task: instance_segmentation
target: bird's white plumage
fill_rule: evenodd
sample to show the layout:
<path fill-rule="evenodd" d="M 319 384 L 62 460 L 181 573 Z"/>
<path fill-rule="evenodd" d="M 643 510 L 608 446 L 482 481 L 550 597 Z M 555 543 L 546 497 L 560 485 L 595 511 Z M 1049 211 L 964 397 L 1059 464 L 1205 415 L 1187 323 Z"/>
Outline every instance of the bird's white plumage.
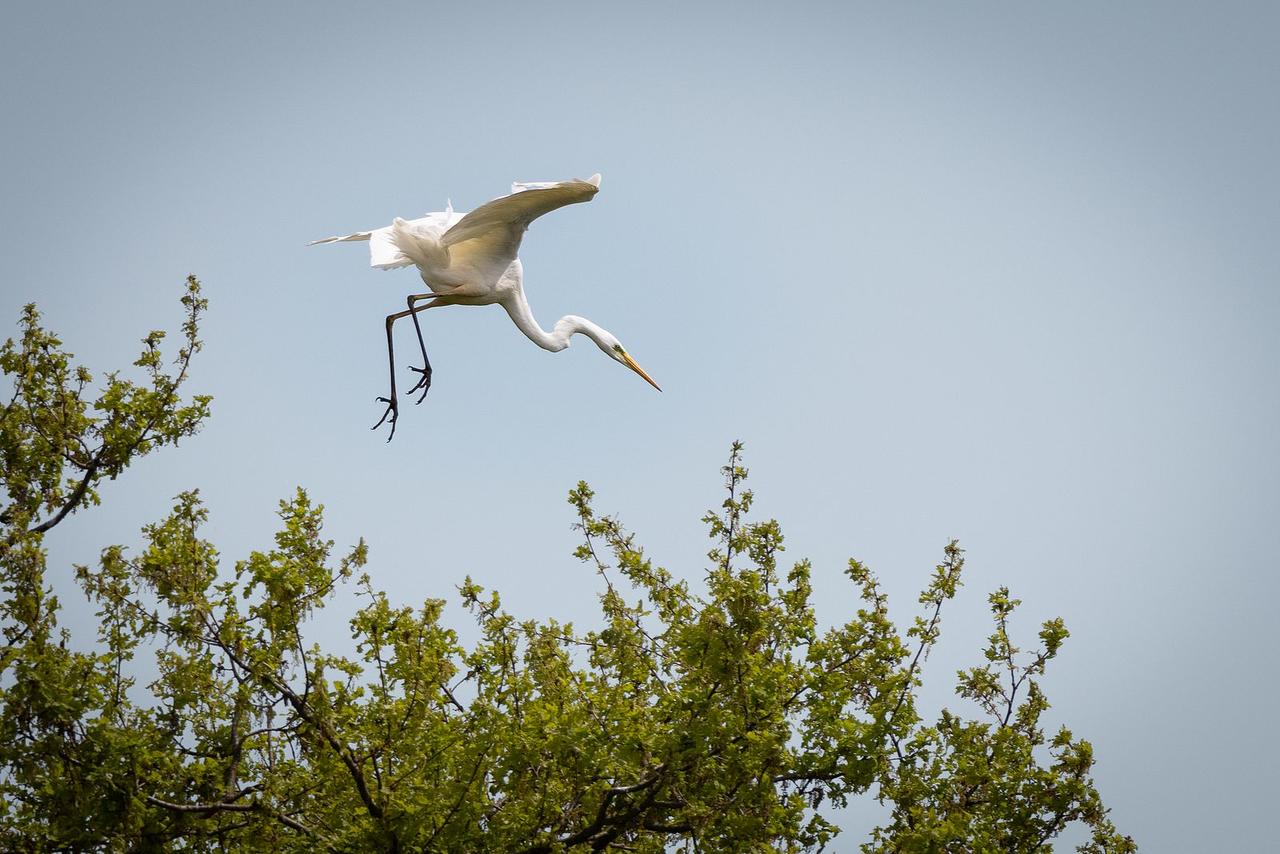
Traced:
<path fill-rule="evenodd" d="M 590 201 L 597 194 L 602 177 L 598 173 L 586 180 L 513 183 L 511 194 L 493 200 L 464 215 L 448 208 L 413 220 L 397 219 L 383 228 L 313 241 L 310 245 L 361 240 L 370 242 L 370 266 L 386 270 L 415 265 L 432 295 L 410 297 L 408 310 L 387 317 L 388 352 L 392 367 L 390 398 L 378 398 L 389 405 L 379 425 L 390 416 L 393 434 L 397 410 L 391 325 L 396 318 L 413 315 L 425 309 L 441 305 L 502 305 L 518 328 L 538 346 L 554 352 L 568 347 L 571 336 L 581 333 L 592 339 L 606 355 L 632 369 L 657 389 L 657 385 L 630 357 L 615 336 L 590 321 L 571 314 L 560 319 L 549 333 L 537 324 L 523 292 L 523 269 L 517 255 L 524 234 L 532 220 L 563 206 Z M 430 368 L 418 369 L 423 375 L 413 390 L 430 388 Z M 428 301 L 415 309 L 414 299 Z"/>

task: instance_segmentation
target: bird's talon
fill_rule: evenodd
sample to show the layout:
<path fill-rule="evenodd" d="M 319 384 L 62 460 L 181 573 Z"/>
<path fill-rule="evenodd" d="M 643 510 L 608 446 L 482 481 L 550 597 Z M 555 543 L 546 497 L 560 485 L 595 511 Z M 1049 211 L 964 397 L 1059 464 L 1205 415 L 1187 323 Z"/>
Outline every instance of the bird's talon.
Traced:
<path fill-rule="evenodd" d="M 421 377 L 413 387 L 406 391 L 406 396 L 411 395 L 421 389 L 423 393 L 415 403 L 420 404 L 425 398 L 425 396 L 430 387 L 432 376 L 432 370 L 430 367 L 420 368 L 413 366 L 409 366 L 409 370 L 421 374 Z"/>
<path fill-rule="evenodd" d="M 386 403 L 387 407 L 379 421 L 370 429 L 375 430 L 382 426 L 384 422 L 389 424 L 391 431 L 388 437 L 389 442 L 394 435 L 398 414 L 398 405 L 394 399 L 386 397 L 377 397 L 376 402 Z"/>

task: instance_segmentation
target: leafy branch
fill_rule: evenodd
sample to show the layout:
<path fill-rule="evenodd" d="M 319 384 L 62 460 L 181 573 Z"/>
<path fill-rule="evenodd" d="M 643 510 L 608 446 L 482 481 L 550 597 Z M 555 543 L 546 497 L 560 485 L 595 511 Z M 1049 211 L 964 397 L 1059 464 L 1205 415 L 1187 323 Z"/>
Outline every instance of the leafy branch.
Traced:
<path fill-rule="evenodd" d="M 1093 747 L 1064 728 L 1046 737 L 1042 721 L 1049 704 L 1040 683 L 1069 634 L 1060 619 L 1044 622 L 1034 651 L 1015 646 L 1012 618 L 1019 603 L 1002 587 L 989 597 L 994 624 L 980 665 L 959 673 L 958 694 L 980 712 L 976 720 L 946 709 L 930 724 L 916 709 L 923 664 L 941 637 L 943 608 L 960 589 L 965 555 L 952 540 L 918 600 L 922 613 L 902 632 L 890 617 L 888 597 L 866 564 L 848 561 L 851 592 L 842 623 L 819 624 L 809 561 L 781 565 L 787 547 L 778 521 L 754 519 L 742 443 L 734 442 L 722 471 L 725 499 L 703 518 L 712 542 L 704 572 L 673 572 L 654 563 L 617 517 L 597 514 L 585 482 L 568 494 L 581 543 L 574 554 L 600 578 L 599 623 L 584 630 L 553 619 L 520 619 L 469 576 L 458 591 L 476 621 L 477 638 L 465 646 L 444 622 L 444 600 L 395 606 L 363 571 L 369 554 L 362 540 L 338 557 L 323 533 L 323 509 L 301 489 L 281 504 L 274 543 L 228 563 L 202 534 L 208 515 L 195 490 L 179 494 L 167 518 L 145 528 L 140 552 L 112 545 L 74 577 L 97 609 L 98 648 L 78 651 L 56 621 L 61 605 L 47 583 L 43 539 L 68 515 L 98 501 L 98 486 L 150 451 L 193 434 L 208 414 L 208 397 L 182 398 L 204 302 L 192 278 L 184 296 L 183 346 L 167 368 L 156 332 L 144 339 L 141 383 L 107 373 L 104 389 L 90 402 L 91 379 L 26 309 L 20 340 L 0 347 L 0 361 L 13 388 L 0 415 L 0 458 L 5 462 L 0 587 L 0 848 L 19 850 L 420 851 L 821 851 L 840 833 L 830 808 L 873 795 L 890 806 L 890 816 L 862 847 L 864 851 L 1043 851 L 1073 821 L 1089 827 L 1089 854 L 1137 850 L 1112 824 L 1092 779 Z M 345 657 L 315 638 L 314 617 L 353 581 L 358 599 L 348 622 L 355 653 Z"/>

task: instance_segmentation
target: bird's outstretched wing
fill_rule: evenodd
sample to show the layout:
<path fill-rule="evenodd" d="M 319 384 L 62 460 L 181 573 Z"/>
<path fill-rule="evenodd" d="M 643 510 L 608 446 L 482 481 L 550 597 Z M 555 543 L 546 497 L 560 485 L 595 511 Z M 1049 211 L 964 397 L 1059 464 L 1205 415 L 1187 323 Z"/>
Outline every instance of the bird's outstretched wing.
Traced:
<path fill-rule="evenodd" d="M 443 246 L 450 249 L 450 255 L 455 258 L 460 254 L 471 256 L 480 255 L 490 258 L 512 259 L 516 256 L 523 234 L 534 219 L 563 206 L 590 201 L 599 190 L 600 174 L 589 179 L 558 182 L 514 184 L 512 194 L 488 202 L 467 214 L 444 234 L 441 240 Z"/>
<path fill-rule="evenodd" d="M 344 236 L 335 236 L 309 242 L 308 246 L 340 242 L 359 241 L 368 241 L 370 245 L 371 266 L 378 269 L 388 270 L 410 265 L 414 263 L 399 248 L 394 241 L 391 226 L 369 231 L 359 232 Z"/>
<path fill-rule="evenodd" d="M 397 245 L 394 225 L 381 228 L 342 236 L 335 236 L 309 242 L 308 246 L 339 242 L 366 241 L 370 243 L 370 266 L 384 271 L 411 265 L 415 262 Z M 403 222 L 411 231 L 418 232 L 437 238 L 452 224 L 458 222 L 460 216 L 454 212 L 450 203 L 445 211 L 429 213 L 423 217 Z"/>

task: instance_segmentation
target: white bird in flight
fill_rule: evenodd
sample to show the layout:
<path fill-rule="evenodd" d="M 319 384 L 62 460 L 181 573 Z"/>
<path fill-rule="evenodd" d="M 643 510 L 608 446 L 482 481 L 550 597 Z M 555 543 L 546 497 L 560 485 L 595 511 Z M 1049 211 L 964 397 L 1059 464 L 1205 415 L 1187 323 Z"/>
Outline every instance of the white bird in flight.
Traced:
<path fill-rule="evenodd" d="M 413 221 L 397 217 L 389 227 L 313 241 L 310 245 L 349 241 L 369 241 L 372 267 L 387 270 L 415 264 L 429 292 L 407 296 L 408 309 L 385 317 L 391 386 L 390 397 L 377 399 L 388 406 L 374 430 L 390 419 L 391 439 L 398 416 L 392 332 L 394 321 L 409 315 L 413 320 L 424 363 L 422 368 L 410 367 L 422 376 L 406 394 L 422 391 L 417 403 L 421 403 L 430 387 L 432 371 L 416 314 L 432 307 L 451 305 L 502 305 L 520 331 L 539 346 L 554 353 L 569 347 L 571 336 L 580 332 L 590 338 L 607 356 L 627 366 L 660 391 L 660 387 L 634 360 L 614 335 L 586 318 L 567 314 L 548 333 L 535 320 L 524 293 L 522 265 L 517 255 L 525 231 L 533 220 L 562 206 L 590 201 L 598 191 L 601 177 L 598 173 L 586 180 L 514 183 L 511 194 L 489 202 L 466 214 L 454 212 L 450 203 L 444 212 L 434 212 Z"/>

